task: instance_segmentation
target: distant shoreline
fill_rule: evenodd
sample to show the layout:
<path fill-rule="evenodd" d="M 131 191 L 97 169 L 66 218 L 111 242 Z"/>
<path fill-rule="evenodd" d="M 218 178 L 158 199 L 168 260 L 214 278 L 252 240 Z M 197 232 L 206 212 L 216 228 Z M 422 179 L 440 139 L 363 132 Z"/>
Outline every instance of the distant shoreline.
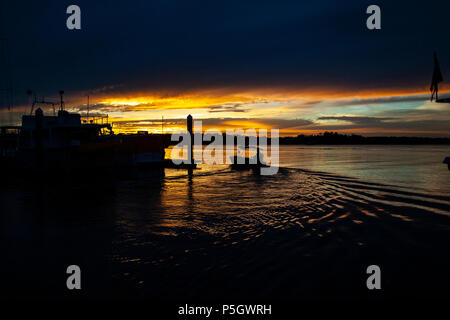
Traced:
<path fill-rule="evenodd" d="M 326 133 L 315 135 L 301 135 L 290 137 L 280 137 L 280 145 L 450 145 L 450 138 L 415 137 L 397 137 L 393 136 L 367 137 L 353 134 L 351 135 L 340 134 L 335 132 L 324 132 Z"/>

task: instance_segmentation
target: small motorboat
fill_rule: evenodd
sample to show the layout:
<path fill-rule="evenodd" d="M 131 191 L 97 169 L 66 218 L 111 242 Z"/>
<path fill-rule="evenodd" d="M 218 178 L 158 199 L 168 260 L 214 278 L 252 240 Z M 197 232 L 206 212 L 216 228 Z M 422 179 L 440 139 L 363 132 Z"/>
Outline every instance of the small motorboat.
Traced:
<path fill-rule="evenodd" d="M 264 160 L 263 161 L 264 157 L 258 146 L 256 153 L 253 157 L 249 158 L 250 157 L 244 157 L 236 155 L 230 157 L 231 163 L 232 161 L 231 168 L 235 170 L 239 170 L 258 169 L 262 167 L 267 167 L 267 166 Z"/>

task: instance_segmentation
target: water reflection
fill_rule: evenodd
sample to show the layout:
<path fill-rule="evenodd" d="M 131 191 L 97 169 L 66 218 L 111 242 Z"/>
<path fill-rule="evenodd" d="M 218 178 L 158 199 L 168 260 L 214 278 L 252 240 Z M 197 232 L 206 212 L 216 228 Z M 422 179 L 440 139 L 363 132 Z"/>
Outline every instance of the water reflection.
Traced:
<path fill-rule="evenodd" d="M 176 170 L 127 172 L 99 178 L 63 181 L 57 185 L 49 182 L 38 185 L 17 184 L 1 190 L 2 230 L 3 273 L 13 275 L 3 284 L 19 297 L 27 283 L 34 283 L 29 295 L 64 296 L 65 266 L 78 263 L 86 273 L 87 284 L 83 293 L 90 297 L 113 297 L 169 299 L 212 299 L 232 297 L 241 298 L 281 298 L 285 299 L 363 297 L 368 294 L 361 282 L 366 266 L 375 262 L 388 270 L 383 276 L 387 283 L 396 284 L 384 288 L 384 294 L 393 297 L 406 294 L 420 297 L 425 293 L 439 296 L 444 294 L 449 283 L 446 273 L 450 264 L 448 252 L 450 199 L 448 195 L 418 187 L 398 186 L 334 174 L 298 169 L 281 168 L 276 176 L 262 176 L 252 171 L 233 171 L 227 166 L 202 166 L 197 170 Z M 41 261 L 35 268 L 45 276 L 39 279 L 27 274 L 29 261 Z"/>
<path fill-rule="evenodd" d="M 439 195 L 430 196 L 409 190 L 328 174 L 292 169 L 281 169 L 277 176 L 259 176 L 250 171 L 232 172 L 225 168 L 204 167 L 191 173 L 185 173 L 166 171 L 165 185 L 161 195 L 161 218 L 158 224 L 148 225 L 145 233 L 139 232 L 132 226 L 126 228 L 132 235 L 132 247 L 116 243 L 115 254 L 128 257 L 120 268 L 133 275 L 133 280 L 125 281 L 127 290 L 137 290 L 133 293 L 149 295 L 156 291 L 159 297 L 187 296 L 196 297 L 215 297 L 231 293 L 229 285 L 240 283 L 246 287 L 240 289 L 243 297 L 247 294 L 261 297 L 279 294 L 283 297 L 318 295 L 365 295 L 354 275 L 363 270 L 363 265 L 375 259 L 397 270 L 402 269 L 401 259 L 412 259 L 416 265 L 408 269 L 400 279 L 402 283 L 416 271 L 428 270 L 430 261 L 448 266 L 450 261 L 444 249 L 448 236 L 448 218 L 450 198 Z M 320 292 L 315 291 L 323 276 L 328 277 L 336 273 L 337 278 L 328 278 L 327 290 Z M 396 288 L 393 292 L 406 290 L 419 293 L 418 287 Z M 139 281 L 152 285 L 138 287 Z M 344 282 L 348 291 L 339 291 Z M 428 287 L 419 280 L 421 290 Z M 276 291 L 283 285 L 286 291 Z"/>

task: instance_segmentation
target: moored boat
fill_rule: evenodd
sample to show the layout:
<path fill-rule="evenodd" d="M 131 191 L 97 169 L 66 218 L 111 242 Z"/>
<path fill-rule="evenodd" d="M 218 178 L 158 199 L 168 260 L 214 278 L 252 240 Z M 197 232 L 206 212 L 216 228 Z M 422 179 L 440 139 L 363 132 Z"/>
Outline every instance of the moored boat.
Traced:
<path fill-rule="evenodd" d="M 2 171 L 21 170 L 68 170 L 147 166 L 159 166 L 164 163 L 166 142 L 162 135 L 144 133 L 130 134 L 115 134 L 106 116 L 101 116 L 101 121 L 97 121 L 92 115 L 88 121 L 82 121 L 79 113 L 70 113 L 65 110 L 61 94 L 61 105 L 56 115 L 44 115 L 43 110 L 39 108 L 32 114 L 22 116 L 22 122 L 20 126 L 6 126 L 0 128 L 0 163 Z"/>

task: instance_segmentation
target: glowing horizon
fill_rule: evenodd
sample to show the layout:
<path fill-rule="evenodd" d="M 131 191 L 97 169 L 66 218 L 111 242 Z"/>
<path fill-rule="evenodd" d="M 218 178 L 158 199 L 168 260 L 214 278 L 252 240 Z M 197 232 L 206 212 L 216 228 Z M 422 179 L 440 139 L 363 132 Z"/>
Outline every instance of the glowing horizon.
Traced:
<path fill-rule="evenodd" d="M 103 107 L 112 105 L 110 116 L 118 132 L 128 133 L 139 130 L 144 130 L 154 133 L 179 131 L 184 129 L 184 120 L 189 113 L 197 120 L 207 120 L 203 125 L 203 129 L 217 129 L 223 131 L 229 128 L 251 128 L 280 129 L 280 135 L 314 134 L 326 131 L 335 131 L 367 135 L 385 135 L 389 134 L 402 135 L 427 135 L 450 136 L 450 129 L 407 127 L 408 122 L 417 126 L 418 121 L 450 120 L 445 114 L 449 106 L 427 102 L 428 92 L 413 89 L 400 91 L 378 90 L 361 91 L 357 93 L 332 90 L 313 90 L 309 92 L 271 89 L 263 91 L 259 90 L 251 90 L 240 92 L 224 90 L 215 90 L 168 96 L 154 94 L 122 95 L 100 98 L 97 104 Z M 378 119 L 382 118 L 384 123 L 405 120 L 401 128 L 384 128 L 379 122 L 376 127 L 368 125 L 352 128 L 355 124 L 348 121 L 360 117 Z M 407 119 L 390 116 L 388 120 L 384 114 L 391 115 L 395 110 L 410 114 Z M 346 120 L 320 120 L 320 117 L 342 117 Z M 163 130 L 160 122 L 162 118 L 167 119 Z M 170 119 L 178 119 L 181 123 L 171 124 Z M 306 123 L 295 123 L 295 119 L 303 119 Z M 150 119 L 157 123 L 148 123 Z"/>
<path fill-rule="evenodd" d="M 450 126 L 446 126 L 443 120 L 450 124 L 449 105 L 428 102 L 429 92 L 412 88 L 399 91 L 390 90 L 340 91 L 333 89 L 297 90 L 278 88 L 240 91 L 226 88 L 176 94 L 145 92 L 124 94 L 106 93 L 90 95 L 90 114 L 108 114 L 116 133 L 132 133 L 138 131 L 147 131 L 151 133 L 170 133 L 185 129 L 184 120 L 189 113 L 197 120 L 204 120 L 203 128 L 223 130 L 230 128 L 280 129 L 280 136 L 304 134 L 314 134 L 326 131 L 334 131 L 367 135 L 417 135 L 450 136 Z M 67 96 L 66 109 L 71 112 L 87 113 L 86 92 L 79 95 Z M 449 91 L 440 94 L 448 95 Z"/>

